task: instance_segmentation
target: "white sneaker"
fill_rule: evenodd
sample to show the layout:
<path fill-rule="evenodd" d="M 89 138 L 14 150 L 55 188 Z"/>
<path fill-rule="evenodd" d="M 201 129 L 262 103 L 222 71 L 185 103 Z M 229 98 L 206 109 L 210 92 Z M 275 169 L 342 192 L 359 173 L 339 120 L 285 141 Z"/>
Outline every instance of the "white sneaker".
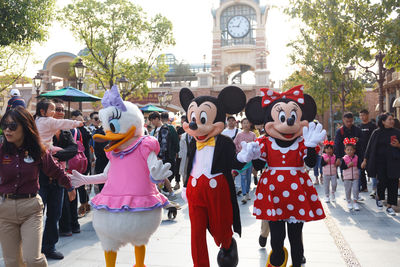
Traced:
<path fill-rule="evenodd" d="M 386 211 L 389 215 L 396 216 L 396 214 L 393 208 L 391 207 L 390 207 L 386 209 Z"/>
<path fill-rule="evenodd" d="M 364 201 L 366 200 L 362 197 L 360 195 L 357 200 L 356 198 L 356 200 L 357 202 Z"/>
<path fill-rule="evenodd" d="M 330 202 L 330 198 L 329 197 L 325 197 L 325 203 L 329 203 Z"/>
<path fill-rule="evenodd" d="M 335 195 L 333 192 L 331 196 L 331 201 L 334 202 L 336 202 Z"/>
<path fill-rule="evenodd" d="M 244 204 L 248 203 L 247 202 L 246 196 L 243 196 L 241 202 Z"/>
<path fill-rule="evenodd" d="M 355 211 L 359 211 L 360 209 L 359 205 L 356 203 L 354 203 L 354 209 Z"/>
<path fill-rule="evenodd" d="M 251 200 L 250 194 L 248 192 L 246 195 L 246 200 L 249 200 L 247 201 Z"/>
<path fill-rule="evenodd" d="M 383 209 L 383 205 L 381 200 L 376 200 L 376 204 L 379 210 L 382 210 Z"/>
<path fill-rule="evenodd" d="M 351 210 L 353 209 L 353 204 L 351 202 L 347 204 L 348 209 Z"/>

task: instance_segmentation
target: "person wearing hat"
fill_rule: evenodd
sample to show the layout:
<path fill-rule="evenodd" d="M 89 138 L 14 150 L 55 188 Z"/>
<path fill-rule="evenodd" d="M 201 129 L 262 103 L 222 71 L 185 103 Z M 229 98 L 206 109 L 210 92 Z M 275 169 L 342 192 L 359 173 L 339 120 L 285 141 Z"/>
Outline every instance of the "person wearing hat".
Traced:
<path fill-rule="evenodd" d="M 10 92 L 11 99 L 8 102 L 7 108 L 6 111 L 11 110 L 9 109 L 14 108 L 18 106 L 24 106 L 22 107 L 26 108 L 26 105 L 24 100 L 21 96 L 20 91 L 17 89 L 12 89 Z"/>

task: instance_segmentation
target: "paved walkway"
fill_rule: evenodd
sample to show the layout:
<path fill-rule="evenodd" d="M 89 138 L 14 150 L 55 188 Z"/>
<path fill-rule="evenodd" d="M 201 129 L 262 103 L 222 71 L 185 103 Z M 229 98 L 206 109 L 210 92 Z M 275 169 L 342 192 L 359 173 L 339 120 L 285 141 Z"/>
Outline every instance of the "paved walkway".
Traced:
<path fill-rule="evenodd" d="M 367 193 L 361 194 L 366 200 L 361 203 L 361 212 L 349 212 L 345 206 L 343 182 L 338 182 L 337 202 L 333 204 L 323 204 L 327 215 L 326 219 L 321 221 L 306 223 L 304 227 L 304 235 L 305 255 L 307 259 L 306 267 L 322 267 L 357 266 L 373 267 L 380 266 L 391 267 L 400 266 L 400 213 L 395 218 L 376 208 L 374 200 L 370 199 Z M 146 262 L 147 267 L 185 267 L 192 266 L 190 247 L 190 225 L 187 207 L 185 204 L 174 221 L 169 221 L 165 211 L 163 223 L 151 239 L 147 247 Z M 93 229 L 91 221 L 91 213 L 80 220 L 82 232 L 71 237 L 62 237 L 56 248 L 65 254 L 65 259 L 61 261 L 49 260 L 49 265 L 64 267 L 86 267 L 105 266 L 103 252 L 99 241 Z M 240 204 L 243 231 L 242 238 L 237 238 L 240 260 L 239 267 L 265 267 L 267 255 L 270 250 L 269 243 L 265 249 L 259 247 L 258 241 L 260 222 L 251 215 L 252 203 L 244 205 Z M 134 265 L 134 254 L 132 246 L 126 246 L 119 251 L 117 259 L 117 266 L 125 267 Z M 217 267 L 216 260 L 218 249 L 210 236 L 208 236 L 209 254 L 211 266 Z M 316 186 L 320 196 L 323 196 L 322 186 Z M 0 253 L 0 267 L 4 266 Z M 180 198 L 177 202 L 184 203 Z M 290 247 L 286 240 L 286 247 Z M 252 192 L 254 200 L 254 188 Z"/>

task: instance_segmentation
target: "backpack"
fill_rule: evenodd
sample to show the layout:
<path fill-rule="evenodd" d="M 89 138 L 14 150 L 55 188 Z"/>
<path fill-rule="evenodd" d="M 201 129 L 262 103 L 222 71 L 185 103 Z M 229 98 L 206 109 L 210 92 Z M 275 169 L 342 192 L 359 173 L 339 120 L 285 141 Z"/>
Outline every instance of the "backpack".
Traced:
<path fill-rule="evenodd" d="M 86 172 L 88 163 L 88 161 L 84 153 L 85 150 L 82 139 L 82 135 L 80 132 L 79 140 L 77 140 L 77 137 L 79 129 L 75 129 L 74 138 L 74 139 L 78 146 L 78 151 L 76 155 L 71 159 L 68 162 L 68 170 L 70 171 L 75 170 L 82 174 Z"/>
<path fill-rule="evenodd" d="M 170 140 L 169 133 L 169 128 L 167 124 L 165 124 L 161 126 L 158 134 L 158 141 L 160 145 L 160 151 L 158 156 L 163 160 L 165 161 L 165 160 L 169 159 L 168 153 L 168 149 Z"/>

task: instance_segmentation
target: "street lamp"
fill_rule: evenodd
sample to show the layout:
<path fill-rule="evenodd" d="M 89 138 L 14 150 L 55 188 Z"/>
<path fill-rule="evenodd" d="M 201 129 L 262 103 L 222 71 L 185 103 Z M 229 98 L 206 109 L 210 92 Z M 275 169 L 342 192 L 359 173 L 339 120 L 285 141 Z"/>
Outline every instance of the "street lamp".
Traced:
<path fill-rule="evenodd" d="M 355 70 L 356 70 L 354 66 L 348 66 L 350 67 L 346 67 L 344 74 L 343 73 L 344 79 L 341 83 L 341 100 L 342 108 L 341 110 L 343 115 L 345 111 L 345 101 L 346 97 L 350 92 L 350 88 L 354 79 L 355 75 Z"/>
<path fill-rule="evenodd" d="M 78 87 L 79 90 L 82 91 L 83 79 L 85 76 L 86 71 L 86 67 L 83 63 L 81 58 L 79 58 L 78 62 L 74 64 L 75 75 L 77 79 Z M 82 111 L 82 102 L 79 102 L 79 110 Z"/>
<path fill-rule="evenodd" d="M 33 81 L 36 91 L 37 97 L 39 96 L 41 84 L 42 84 L 42 75 L 41 77 L 40 73 L 37 73 L 35 77 L 34 76 Z"/>
<path fill-rule="evenodd" d="M 172 95 L 173 97 L 172 93 L 168 92 L 163 92 L 158 95 L 158 100 L 161 107 L 165 108 L 170 104 L 172 100 Z"/>
<path fill-rule="evenodd" d="M 331 141 L 333 138 L 333 113 L 332 92 L 332 85 L 331 87 L 332 74 L 333 74 L 331 70 L 327 66 L 324 71 L 323 74 L 324 79 L 328 88 L 330 97 L 330 117 L 329 119 L 330 131 Z"/>
<path fill-rule="evenodd" d="M 386 55 L 381 51 L 379 51 L 376 55 L 375 57 L 375 61 L 372 65 L 367 67 L 363 66 L 359 63 L 357 64 L 361 67 L 367 72 L 371 73 L 374 75 L 379 86 L 378 97 L 378 103 L 379 113 L 383 113 L 383 86 L 388 69 L 384 67 L 384 59 Z M 378 61 L 378 68 L 377 72 L 371 71 L 370 68 L 372 68 Z"/>
<path fill-rule="evenodd" d="M 125 93 L 126 95 L 129 88 L 129 80 L 123 75 L 121 78 L 117 79 L 118 84 L 120 89 L 121 89 L 123 97 L 124 100 L 125 98 Z"/>

